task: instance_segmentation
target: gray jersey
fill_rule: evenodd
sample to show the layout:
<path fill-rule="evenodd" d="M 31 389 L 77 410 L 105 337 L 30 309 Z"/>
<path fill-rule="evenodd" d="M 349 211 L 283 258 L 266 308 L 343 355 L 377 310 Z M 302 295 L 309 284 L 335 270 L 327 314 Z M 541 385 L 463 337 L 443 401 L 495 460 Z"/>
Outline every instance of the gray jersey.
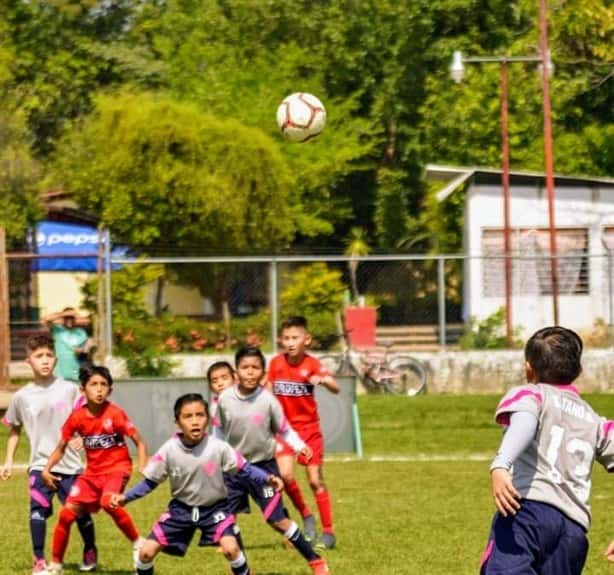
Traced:
<path fill-rule="evenodd" d="M 61 429 L 80 396 L 79 388 L 73 383 L 64 380 L 57 377 L 52 383 L 46 385 L 33 383 L 28 384 L 16 392 L 12 397 L 3 421 L 7 424 L 12 426 L 23 427 L 30 441 L 30 451 L 29 470 L 42 470 L 61 439 Z M 56 473 L 75 474 L 80 473 L 83 469 L 82 461 L 78 453 L 68 446 L 65 455 L 53 469 Z"/>
<path fill-rule="evenodd" d="M 523 411 L 534 414 L 539 420 L 536 435 L 526 450 L 518 456 L 513 465 L 513 484 L 523 498 L 550 504 L 588 530 L 590 523 L 590 508 L 589 501 L 592 465 L 596 458 L 608 471 L 614 471 L 614 422 L 608 421 L 596 414 L 587 402 L 580 397 L 576 388 L 572 385 L 529 384 L 511 389 L 502 399 L 496 411 L 496 418 L 499 423 L 506 424 L 510 413 Z"/>
<path fill-rule="evenodd" d="M 273 459 L 275 451 L 275 434 L 279 432 L 287 432 L 289 426 L 278 401 L 266 388 L 260 387 L 248 396 L 243 396 L 238 393 L 237 385 L 223 391 L 219 398 L 217 417 L 226 439 L 231 446 L 236 449 L 250 462 L 259 462 Z"/>
<path fill-rule="evenodd" d="M 148 463 L 143 473 L 146 478 L 159 483 L 169 478 L 172 497 L 191 507 L 209 506 L 227 497 L 227 493 L 223 476 L 223 472 L 236 472 L 245 465 L 245 460 L 227 443 L 207 435 L 197 446 L 186 446 L 177 434 L 164 443 Z"/>

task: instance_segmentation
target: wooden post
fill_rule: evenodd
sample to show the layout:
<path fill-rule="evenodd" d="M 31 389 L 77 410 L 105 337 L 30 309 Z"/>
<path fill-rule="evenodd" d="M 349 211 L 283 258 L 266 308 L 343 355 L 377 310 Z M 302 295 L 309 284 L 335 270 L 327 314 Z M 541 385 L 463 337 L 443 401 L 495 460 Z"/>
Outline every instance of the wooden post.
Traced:
<path fill-rule="evenodd" d="M 106 356 L 105 341 L 103 330 L 104 328 L 104 279 L 103 270 L 104 254 L 104 242 L 106 235 L 103 227 L 99 224 L 98 231 L 97 262 L 97 309 L 94 326 L 94 338 L 96 350 L 97 361 L 102 362 Z"/>
<path fill-rule="evenodd" d="M 9 368 L 11 356 L 10 344 L 9 305 L 8 270 L 6 254 L 6 242 L 5 229 L 0 226 L 0 388 L 7 388 L 10 380 L 9 373 Z"/>

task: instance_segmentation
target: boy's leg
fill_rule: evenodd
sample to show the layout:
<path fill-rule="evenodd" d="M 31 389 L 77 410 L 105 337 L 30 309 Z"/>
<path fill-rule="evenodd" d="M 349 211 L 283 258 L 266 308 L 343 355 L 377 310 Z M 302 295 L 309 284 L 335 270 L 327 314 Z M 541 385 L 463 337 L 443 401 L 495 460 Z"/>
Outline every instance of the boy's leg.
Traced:
<path fill-rule="evenodd" d="M 122 472 L 117 473 L 111 473 L 102 478 L 100 484 L 102 495 L 100 501 L 101 506 L 111 517 L 122 533 L 133 543 L 139 542 L 139 533 L 130 514 L 122 507 L 115 508 L 111 506 L 111 495 L 122 493 L 129 479 L 128 475 Z"/>
<path fill-rule="evenodd" d="M 53 513 L 52 502 L 53 492 L 48 488 L 42 480 L 41 472 L 36 470 L 29 473 L 30 499 L 30 521 L 29 521 L 35 568 L 37 563 L 42 566 L 45 558 L 46 520 Z"/>
<path fill-rule="evenodd" d="M 83 554 L 83 560 L 79 570 L 84 571 L 90 571 L 95 569 L 97 564 L 97 550 L 95 540 L 95 532 L 94 523 L 91 514 L 87 513 L 82 513 L 76 518 L 77 525 L 84 543 Z M 58 496 L 63 505 L 64 504 L 76 480 L 77 475 L 64 475 L 58 485 Z"/>
<path fill-rule="evenodd" d="M 162 548 L 161 544 L 157 541 L 152 539 L 147 539 L 143 544 L 136 559 L 136 571 L 137 575 L 153 575 L 154 571 L 153 560 Z"/>
<path fill-rule="evenodd" d="M 544 575 L 581 575 L 587 556 L 589 546 L 586 534 L 582 527 L 561 514 L 556 524 L 561 535 L 556 541 L 556 545 L 549 554 L 545 556 L 541 572 Z"/>
<path fill-rule="evenodd" d="M 276 459 L 282 479 L 284 480 L 285 490 L 293 505 L 304 519 L 305 518 L 312 515 L 311 511 L 306 503 L 299 485 L 296 480 L 294 472 L 295 456 L 293 450 L 283 441 L 278 439 L 276 445 Z"/>
<path fill-rule="evenodd" d="M 54 530 L 52 548 L 52 562 L 61 566 L 69 540 L 70 530 L 77 517 L 82 510 L 79 506 L 69 502 L 61 510 L 59 514 L 58 521 Z"/>
<path fill-rule="evenodd" d="M 244 551 L 239 546 L 237 541 L 233 535 L 226 535 L 221 537 L 219 541 L 220 547 L 230 564 L 233 575 L 250 575 L 250 569 Z"/>

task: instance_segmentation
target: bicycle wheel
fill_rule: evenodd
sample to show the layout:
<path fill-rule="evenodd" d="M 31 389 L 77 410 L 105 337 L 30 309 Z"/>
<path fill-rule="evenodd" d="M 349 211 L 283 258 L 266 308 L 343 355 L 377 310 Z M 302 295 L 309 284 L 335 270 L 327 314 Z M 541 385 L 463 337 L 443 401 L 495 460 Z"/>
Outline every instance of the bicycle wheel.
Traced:
<path fill-rule="evenodd" d="M 388 380 L 386 387 L 389 392 L 399 394 L 412 396 L 426 392 L 427 376 L 426 371 L 422 363 L 410 356 L 397 356 L 391 363 L 391 367 L 394 373 Z"/>

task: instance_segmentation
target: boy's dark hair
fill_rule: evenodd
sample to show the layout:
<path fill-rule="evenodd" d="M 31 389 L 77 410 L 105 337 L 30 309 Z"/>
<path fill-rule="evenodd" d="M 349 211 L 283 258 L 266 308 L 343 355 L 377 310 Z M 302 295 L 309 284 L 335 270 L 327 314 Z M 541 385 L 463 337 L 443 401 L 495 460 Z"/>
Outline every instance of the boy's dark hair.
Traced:
<path fill-rule="evenodd" d="M 581 361 L 583 346 L 582 340 L 574 331 L 558 326 L 554 326 L 540 329 L 531 336 L 525 345 L 525 360 L 532 366 L 539 382 L 555 384 L 567 384 L 573 382 L 580 374 L 582 370 Z"/>
<path fill-rule="evenodd" d="M 178 420 L 182 407 L 190 403 L 197 402 L 202 403 L 204 407 L 207 418 L 209 418 L 209 412 L 208 403 L 200 393 L 189 393 L 181 396 L 177 399 L 174 405 L 173 411 L 175 420 Z"/>
<path fill-rule="evenodd" d="M 264 355 L 261 350 L 257 347 L 249 346 L 243 346 L 236 351 L 235 358 L 235 366 L 238 366 L 239 362 L 245 357 L 258 357 L 262 364 L 263 369 L 267 368 L 266 367 L 266 360 Z"/>
<path fill-rule="evenodd" d="M 215 371 L 222 369 L 228 369 L 231 374 L 234 374 L 234 369 L 231 364 L 227 361 L 215 361 L 208 369 L 206 375 L 207 381 L 210 382 L 211 374 Z"/>
<path fill-rule="evenodd" d="M 111 388 L 113 384 L 113 379 L 109 370 L 105 366 L 90 364 L 86 364 L 79 369 L 79 380 L 83 388 L 87 382 L 91 377 L 95 375 L 99 375 L 103 377 L 108 383 Z"/>
<path fill-rule="evenodd" d="M 306 318 L 302 316 L 291 316 L 282 321 L 281 326 L 281 331 L 293 327 L 297 327 L 305 329 L 307 332 L 308 328 L 308 323 Z"/>
<path fill-rule="evenodd" d="M 26 342 L 26 351 L 27 355 L 35 351 L 40 348 L 47 347 L 55 353 L 55 345 L 52 336 L 45 334 L 29 336 Z"/>

